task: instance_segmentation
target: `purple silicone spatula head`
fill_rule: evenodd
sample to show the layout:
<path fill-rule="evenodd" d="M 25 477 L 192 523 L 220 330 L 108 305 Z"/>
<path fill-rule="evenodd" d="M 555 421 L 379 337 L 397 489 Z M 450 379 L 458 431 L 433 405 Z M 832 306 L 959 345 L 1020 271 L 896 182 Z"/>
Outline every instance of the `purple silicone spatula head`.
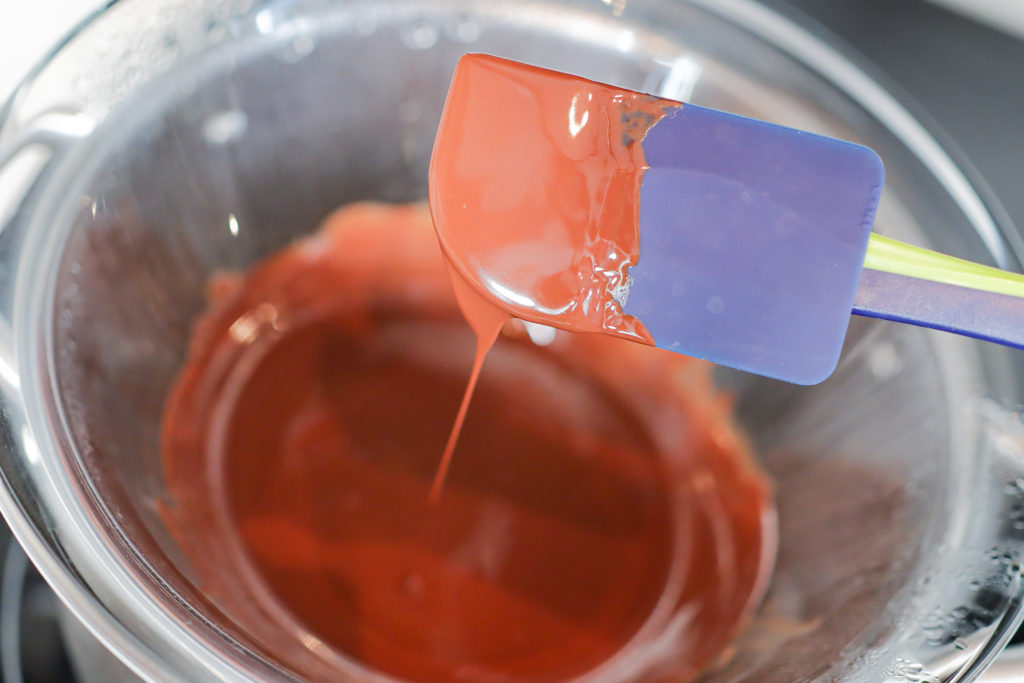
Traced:
<path fill-rule="evenodd" d="M 943 330 L 1024 349 L 1024 276 L 904 244 L 870 231 L 885 176 L 879 157 L 866 147 L 692 105 L 683 104 L 495 57 L 467 54 L 460 62 L 443 115 L 431 167 L 431 211 L 449 263 L 496 306 L 517 317 L 572 330 L 609 333 L 790 382 L 810 385 L 826 379 L 836 367 L 851 312 Z"/>
<path fill-rule="evenodd" d="M 630 271 L 632 281 L 623 311 L 642 320 L 657 346 L 752 372 L 800 384 L 816 384 L 830 375 L 838 362 L 885 174 L 879 157 L 866 147 L 688 104 L 657 122 L 642 142 L 649 169 L 644 174 L 640 196 L 640 259 Z"/>

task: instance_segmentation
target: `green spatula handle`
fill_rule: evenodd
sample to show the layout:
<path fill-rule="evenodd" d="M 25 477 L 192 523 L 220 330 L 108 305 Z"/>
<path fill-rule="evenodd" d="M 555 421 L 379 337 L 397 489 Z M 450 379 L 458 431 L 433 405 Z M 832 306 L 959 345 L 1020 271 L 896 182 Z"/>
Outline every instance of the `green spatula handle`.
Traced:
<path fill-rule="evenodd" d="M 925 280 L 950 284 L 975 290 L 1020 297 L 1024 297 L 1024 275 L 986 266 L 900 242 L 873 232 L 870 236 L 864 264 L 864 268 Z"/>
<path fill-rule="evenodd" d="M 870 237 L 860 283 L 853 307 L 853 313 L 936 328 L 1024 349 L 1024 275 L 1001 270 L 903 243 L 873 232 Z"/>

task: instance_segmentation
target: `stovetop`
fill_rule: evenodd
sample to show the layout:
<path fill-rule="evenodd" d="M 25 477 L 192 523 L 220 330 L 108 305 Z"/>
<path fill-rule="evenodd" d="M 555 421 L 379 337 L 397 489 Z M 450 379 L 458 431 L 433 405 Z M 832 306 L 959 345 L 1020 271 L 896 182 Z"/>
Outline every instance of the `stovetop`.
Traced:
<path fill-rule="evenodd" d="M 11 538 L 5 527 L 0 526 L 4 533 L 0 537 L 0 679 L 5 683 L 63 683 L 75 680 L 69 659 L 64 647 L 58 620 L 58 602 L 56 596 L 30 563 L 22 550 Z"/>

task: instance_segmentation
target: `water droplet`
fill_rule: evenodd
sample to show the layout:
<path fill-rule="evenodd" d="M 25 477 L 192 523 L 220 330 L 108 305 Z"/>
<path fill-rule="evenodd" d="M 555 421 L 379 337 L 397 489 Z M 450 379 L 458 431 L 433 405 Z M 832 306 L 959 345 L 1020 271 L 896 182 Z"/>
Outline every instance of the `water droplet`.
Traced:
<path fill-rule="evenodd" d="M 362 13 L 355 17 L 352 23 L 352 29 L 356 35 L 367 36 L 375 32 L 377 28 L 377 16 L 371 11 L 367 11 Z"/>
<path fill-rule="evenodd" d="M 994 434 L 992 436 L 993 447 L 999 452 L 1006 455 L 1015 455 L 1020 453 L 1022 444 L 1019 438 L 1014 435 L 997 429 L 993 429 Z"/>
<path fill-rule="evenodd" d="M 212 20 L 207 23 L 206 32 L 212 42 L 218 42 L 224 39 L 227 33 L 226 28 L 220 21 Z"/>
<path fill-rule="evenodd" d="M 1011 507 L 1008 515 L 1011 525 L 1014 529 L 1024 529 L 1024 505 L 1017 503 Z"/>
<path fill-rule="evenodd" d="M 635 32 L 629 29 L 624 29 L 619 32 L 614 41 L 615 46 L 620 52 L 627 53 L 635 46 L 636 40 Z"/>
<path fill-rule="evenodd" d="M 268 9 L 263 9 L 255 15 L 255 22 L 257 29 L 260 33 L 265 35 L 273 32 L 276 23 L 272 12 Z"/>
<path fill-rule="evenodd" d="M 961 638 L 956 638 L 953 642 L 954 647 L 959 650 L 965 650 L 968 644 Z"/>
<path fill-rule="evenodd" d="M 316 45 L 315 39 L 308 34 L 300 34 L 286 45 L 281 54 L 281 58 L 288 63 L 297 63 L 301 61 L 313 51 Z"/>
<path fill-rule="evenodd" d="M 164 51 L 172 54 L 176 54 L 179 51 L 180 43 L 177 36 L 168 33 L 164 35 L 163 44 Z"/>
<path fill-rule="evenodd" d="M 889 378 L 898 372 L 902 367 L 902 361 L 895 347 L 890 342 L 880 342 L 871 346 L 868 351 L 868 364 L 871 371 L 875 378 L 879 380 Z"/>
<path fill-rule="evenodd" d="M 404 44 L 411 49 L 422 50 L 430 49 L 437 43 L 438 37 L 438 31 L 434 26 L 426 22 L 418 22 L 402 32 L 401 37 Z"/>
<path fill-rule="evenodd" d="M 229 110 L 212 115 L 204 122 L 202 128 L 202 135 L 209 144 L 223 144 L 237 139 L 242 136 L 247 128 L 248 121 L 247 116 L 242 110 Z"/>
<path fill-rule="evenodd" d="M 419 149 L 420 151 L 420 137 L 414 130 L 406 129 L 403 133 L 400 146 L 403 161 L 406 166 L 410 168 L 415 167 L 420 158 Z"/>
<path fill-rule="evenodd" d="M 422 105 L 419 101 L 413 100 L 408 100 L 399 105 L 398 111 L 398 115 L 401 121 L 407 124 L 415 123 L 421 118 L 423 110 Z"/>
<path fill-rule="evenodd" d="M 465 43 L 472 43 L 479 39 L 481 32 L 480 26 L 474 21 L 468 18 L 460 21 L 456 24 L 454 32 L 456 40 Z"/>

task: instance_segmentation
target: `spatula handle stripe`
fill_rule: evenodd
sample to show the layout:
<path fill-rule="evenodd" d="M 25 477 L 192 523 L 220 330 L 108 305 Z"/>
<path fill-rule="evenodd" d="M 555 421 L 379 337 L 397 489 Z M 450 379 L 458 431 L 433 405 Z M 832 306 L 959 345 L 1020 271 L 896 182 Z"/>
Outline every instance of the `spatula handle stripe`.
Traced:
<path fill-rule="evenodd" d="M 863 268 L 901 275 L 913 278 L 956 285 L 970 289 L 1019 297 L 1024 297 L 1024 275 L 986 266 L 900 242 L 873 232 L 869 240 Z"/>
<path fill-rule="evenodd" d="M 922 326 L 1024 349 L 1024 276 L 939 254 L 873 234 L 852 309 L 855 314 Z"/>

